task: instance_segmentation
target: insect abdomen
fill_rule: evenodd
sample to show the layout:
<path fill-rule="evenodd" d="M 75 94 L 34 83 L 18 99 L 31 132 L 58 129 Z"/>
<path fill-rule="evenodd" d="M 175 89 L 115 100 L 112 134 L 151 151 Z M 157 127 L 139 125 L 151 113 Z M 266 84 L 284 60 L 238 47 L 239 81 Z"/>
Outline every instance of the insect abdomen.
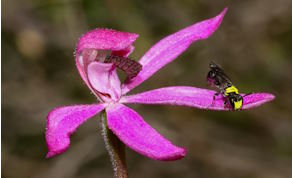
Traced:
<path fill-rule="evenodd" d="M 231 93 L 239 94 L 238 90 L 233 84 L 232 86 L 225 88 L 225 94 L 226 96 L 230 94 Z"/>
<path fill-rule="evenodd" d="M 118 68 L 125 72 L 128 78 L 131 79 L 137 76 L 137 75 L 142 69 L 142 65 L 140 63 L 133 60 L 129 58 L 125 57 L 115 56 L 111 55 L 106 58 L 104 62 L 107 63 L 112 63 Z"/>

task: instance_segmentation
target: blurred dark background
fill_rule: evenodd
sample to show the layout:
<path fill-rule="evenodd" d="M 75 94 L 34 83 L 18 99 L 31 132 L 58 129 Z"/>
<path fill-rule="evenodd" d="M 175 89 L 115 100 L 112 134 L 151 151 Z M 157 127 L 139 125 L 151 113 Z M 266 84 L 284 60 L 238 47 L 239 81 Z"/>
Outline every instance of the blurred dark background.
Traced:
<path fill-rule="evenodd" d="M 182 107 L 139 105 L 129 105 L 138 111 L 147 122 L 177 145 L 188 148 L 188 153 L 184 159 L 172 162 L 155 161 L 140 155 L 128 148 L 127 153 L 128 170 L 130 177 L 149 178 L 167 177 L 202 178 L 283 178 L 292 177 L 292 47 L 292 0 L 248 0 L 244 1 L 180 0 L 145 1 L 139 0 L 125 1 L 103 0 L 2 0 L 2 149 L 2 178 L 80 178 L 113 177 L 111 165 L 100 133 L 99 118 L 95 117 L 87 122 L 72 136 L 70 148 L 63 154 L 52 159 L 44 159 L 47 149 L 44 138 L 46 117 L 49 111 L 57 106 L 96 102 L 95 98 L 83 83 L 75 67 L 73 53 L 78 38 L 89 30 L 98 27 L 103 27 L 138 33 L 140 37 L 135 44 L 136 48 L 131 57 L 137 60 L 158 40 L 178 30 L 199 21 L 215 16 L 227 6 L 229 10 L 219 30 L 209 39 L 195 43 L 175 61 L 165 67 L 131 93 L 173 85 L 187 85 L 208 88 L 205 80 L 210 60 L 214 60 L 224 68 L 240 91 L 247 93 L 264 91 L 276 94 L 276 100 L 253 110 L 238 112 L 215 112 Z"/>

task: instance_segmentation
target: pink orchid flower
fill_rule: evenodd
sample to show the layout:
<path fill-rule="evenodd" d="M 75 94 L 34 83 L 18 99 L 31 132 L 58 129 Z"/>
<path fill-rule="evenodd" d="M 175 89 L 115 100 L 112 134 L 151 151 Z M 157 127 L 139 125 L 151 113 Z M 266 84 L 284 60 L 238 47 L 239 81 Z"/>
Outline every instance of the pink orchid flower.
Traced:
<path fill-rule="evenodd" d="M 219 26 L 227 10 L 225 8 L 218 16 L 195 24 L 181 30 L 163 39 L 153 46 L 139 61 L 143 67 L 136 77 L 125 83 L 121 84 L 116 71 L 116 68 L 112 63 L 102 63 L 106 56 L 111 55 L 126 57 L 134 50 L 133 44 L 138 36 L 137 34 L 122 32 L 106 29 L 99 29 L 93 30 L 82 36 L 77 44 L 76 55 L 76 64 L 81 77 L 92 92 L 99 100 L 97 104 L 67 106 L 54 109 L 48 115 L 47 120 L 46 141 L 49 149 L 47 157 L 51 157 L 62 153 L 69 147 L 70 141 L 70 135 L 83 123 L 105 109 L 107 117 L 107 124 L 110 130 L 127 146 L 141 154 L 156 160 L 175 160 L 184 157 L 186 153 L 185 149 L 174 145 L 144 121 L 142 117 L 135 111 L 123 104 L 127 103 L 160 104 L 180 105 L 203 109 L 216 110 L 228 110 L 224 105 L 224 99 L 216 99 L 213 103 L 213 96 L 216 91 L 184 86 L 177 86 L 162 88 L 141 93 L 134 95 L 125 95 L 131 90 L 150 77 L 161 68 L 172 61 L 189 47 L 193 42 L 207 38 L 214 33 Z M 245 97 L 242 109 L 249 109 L 269 101 L 275 97 L 271 94 L 265 93 L 255 93 Z"/>

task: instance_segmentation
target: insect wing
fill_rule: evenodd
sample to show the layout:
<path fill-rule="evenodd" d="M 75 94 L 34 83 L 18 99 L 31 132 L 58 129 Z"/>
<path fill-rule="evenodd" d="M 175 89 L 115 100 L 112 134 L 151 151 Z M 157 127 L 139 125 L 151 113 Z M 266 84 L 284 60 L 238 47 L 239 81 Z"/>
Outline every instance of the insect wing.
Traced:
<path fill-rule="evenodd" d="M 230 85 L 231 83 L 231 79 L 226 75 L 221 67 L 213 61 L 211 61 L 209 65 L 210 68 L 212 73 L 214 74 L 214 78 L 217 83 L 216 85 L 220 85 L 223 89 L 224 88 Z"/>

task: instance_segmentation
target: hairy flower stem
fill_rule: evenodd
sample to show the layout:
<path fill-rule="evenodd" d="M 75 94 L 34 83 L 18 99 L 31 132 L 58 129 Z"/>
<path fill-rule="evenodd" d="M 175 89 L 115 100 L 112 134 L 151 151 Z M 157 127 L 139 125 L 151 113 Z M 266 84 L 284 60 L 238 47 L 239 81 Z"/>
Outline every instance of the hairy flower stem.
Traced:
<path fill-rule="evenodd" d="M 114 174 L 116 178 L 128 178 L 127 168 L 126 163 L 125 146 L 112 132 L 107 126 L 107 121 L 106 114 L 104 111 L 101 115 L 102 135 L 103 136 L 106 147 L 107 150 L 110 156 L 110 159 L 112 163 Z"/>

